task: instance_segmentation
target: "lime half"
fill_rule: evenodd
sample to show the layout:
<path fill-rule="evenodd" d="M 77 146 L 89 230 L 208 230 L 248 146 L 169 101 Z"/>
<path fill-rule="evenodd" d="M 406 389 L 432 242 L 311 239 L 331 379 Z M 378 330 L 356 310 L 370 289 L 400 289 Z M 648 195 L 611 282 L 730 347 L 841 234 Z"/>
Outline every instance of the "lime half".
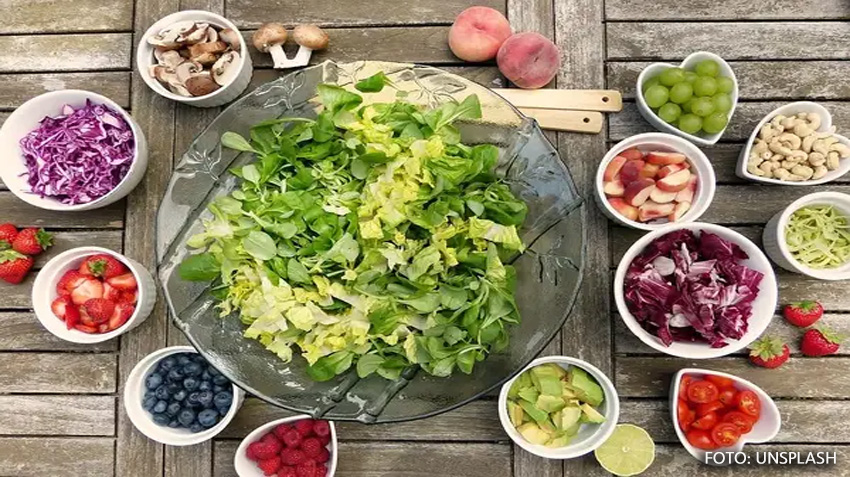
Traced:
<path fill-rule="evenodd" d="M 615 475 L 623 477 L 632 476 L 640 474 L 650 467 L 655 457 L 655 445 L 651 437 L 646 430 L 631 424 L 618 424 L 611 436 L 598 448 L 594 452 L 595 457 L 605 470 Z"/>

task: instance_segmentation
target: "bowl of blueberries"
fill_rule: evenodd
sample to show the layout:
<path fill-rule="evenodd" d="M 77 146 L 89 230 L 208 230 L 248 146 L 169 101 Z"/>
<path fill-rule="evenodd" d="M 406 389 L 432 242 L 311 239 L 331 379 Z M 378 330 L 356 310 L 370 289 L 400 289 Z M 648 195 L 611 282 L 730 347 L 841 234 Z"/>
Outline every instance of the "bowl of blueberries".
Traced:
<path fill-rule="evenodd" d="M 175 346 L 162 349 L 148 355 L 137 364 L 129 375 L 124 392 L 124 402 L 127 413 L 136 428 L 150 438 L 164 444 L 179 446 L 193 445 L 209 440 L 223 430 L 236 414 L 244 399 L 244 392 L 232 383 L 209 363 L 191 346 Z"/>

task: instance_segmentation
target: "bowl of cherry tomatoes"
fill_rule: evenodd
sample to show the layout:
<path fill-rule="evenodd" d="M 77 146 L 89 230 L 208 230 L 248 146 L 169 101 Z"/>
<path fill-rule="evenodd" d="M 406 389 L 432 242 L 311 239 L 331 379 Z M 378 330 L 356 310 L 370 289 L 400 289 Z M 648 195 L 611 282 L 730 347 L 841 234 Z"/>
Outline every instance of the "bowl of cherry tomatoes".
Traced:
<path fill-rule="evenodd" d="M 773 400 L 760 388 L 751 382 L 730 374 L 703 369 L 685 368 L 677 373 L 671 385 L 670 401 L 672 418 L 678 438 L 689 453 L 702 462 L 706 462 L 706 452 L 740 452 L 746 443 L 766 443 L 776 436 L 781 426 L 781 416 Z"/>

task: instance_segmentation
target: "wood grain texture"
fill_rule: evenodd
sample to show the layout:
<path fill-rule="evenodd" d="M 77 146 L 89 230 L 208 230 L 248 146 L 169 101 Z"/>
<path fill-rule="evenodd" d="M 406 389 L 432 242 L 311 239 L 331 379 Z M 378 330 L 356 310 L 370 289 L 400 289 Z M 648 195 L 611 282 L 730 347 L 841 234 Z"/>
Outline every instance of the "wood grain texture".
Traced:
<path fill-rule="evenodd" d="M 113 340 L 92 344 L 76 344 L 61 339 L 48 332 L 40 323 L 32 312 L 16 312 L 0 312 L 0 351 L 115 351 L 118 347 L 118 340 Z M 7 307 L 5 296 L 3 301 L 0 305 Z"/>
<path fill-rule="evenodd" d="M 116 392 L 116 358 L 111 354 L 53 353 L 0 353 L 0 388 L 6 393 L 30 393 L 34 394 L 53 393 L 66 393 L 71 394 L 84 393 L 99 394 Z"/>
<path fill-rule="evenodd" d="M 22 437 L 9 438 L 3 437 L 0 441 L 0 475 L 20 477 L 41 477 L 47 475 L 70 475 L 82 477 L 107 477 L 115 475 L 113 466 L 115 451 L 115 443 L 113 438 L 78 437 L 74 438 Z"/>
<path fill-rule="evenodd" d="M 0 434 L 15 435 L 64 435 L 87 436 L 113 436 L 115 429 L 115 397 L 109 396 L 50 396 L 15 395 L 11 396 L 0 396 L 0 412 L 4 417 L 0 422 Z"/>
<path fill-rule="evenodd" d="M 111 31 L 122 31 L 131 29 L 133 10 L 131 2 L 124 0 L 76 0 L 72 2 L 57 2 L 50 0 L 4 0 L 2 4 L 4 19 L 0 27 L 0 34 L 40 33 Z"/>
<path fill-rule="evenodd" d="M 755 59 L 800 59 L 804 60 L 827 59 L 844 59 L 850 57 L 850 29 L 847 22 L 763 22 L 741 23 L 707 22 L 701 23 L 645 22 L 609 22 L 607 26 L 607 52 L 609 60 L 632 59 L 681 59 L 694 51 L 705 50 L 720 52 L 725 60 Z M 744 39 L 759 39 L 756 41 L 744 41 Z"/>
<path fill-rule="evenodd" d="M 123 247 L 123 233 L 119 230 L 92 230 L 94 231 L 51 232 L 53 235 L 53 246 L 49 248 L 41 254 L 35 257 L 34 269 L 39 269 L 48 261 L 60 254 L 71 249 L 84 246 L 93 246 L 106 248 L 120 253 Z"/>
<path fill-rule="evenodd" d="M 718 466 L 706 466 L 695 459 L 680 445 L 661 445 L 656 447 L 656 460 L 646 473 L 654 477 L 703 476 L 712 477 L 760 477 L 768 475 L 772 477 L 797 477 L 801 475 L 813 475 L 819 477 L 843 477 L 847 475 L 844 463 L 850 456 L 850 447 L 837 445 L 826 446 L 822 445 L 758 445 L 750 444 L 745 447 L 744 451 L 751 456 L 753 465 Z M 831 453 L 838 464 L 817 466 L 783 465 L 756 465 L 757 457 L 756 452 L 797 452 L 804 453 L 804 457 L 809 453 Z"/>
<path fill-rule="evenodd" d="M 89 73 L 46 73 L 0 74 L 0 108 L 14 109 L 31 98 L 46 92 L 67 89 L 85 89 L 106 96 L 125 108 L 129 108 L 129 72 L 93 72 Z"/>
<path fill-rule="evenodd" d="M 0 36 L 0 50 L 5 52 L 0 58 L 0 72 L 69 71 L 87 71 L 103 69 L 130 69 L 131 37 L 130 33 L 100 33 L 96 34 L 70 34 L 39 36 Z"/>
<path fill-rule="evenodd" d="M 367 5 L 359 2 L 341 2 L 333 0 L 298 0 L 283 2 L 272 0 L 231 0 L 227 2 L 227 17 L 241 28 L 258 28 L 263 22 L 278 21 L 290 28 L 299 23 L 313 23 L 323 26 L 346 26 L 451 24 L 459 13 L 466 8 L 475 5 L 483 5 L 505 12 L 505 0 L 421 0 L 413 4 L 388 0 L 374 0 Z"/>
<path fill-rule="evenodd" d="M 674 0 L 607 0 L 605 4 L 606 20 L 649 20 L 653 21 L 668 20 L 678 20 L 691 21 L 695 19 L 704 20 L 790 20 L 813 19 L 850 19 L 850 7 L 844 0 L 799 0 L 787 1 L 765 0 L 738 1 L 711 3 L 691 3 Z"/>
<path fill-rule="evenodd" d="M 667 397 L 671 378 L 680 369 L 686 367 L 698 367 L 743 376 L 758 385 L 773 398 L 844 398 L 850 383 L 850 376 L 846 372 L 850 359 L 844 357 L 810 358 L 791 359 L 778 369 L 759 368 L 749 364 L 747 359 L 740 357 L 712 359 L 709 363 L 670 357 L 618 357 L 616 375 L 618 392 L 623 397 Z M 810 383 L 813 376 L 823 376 L 829 378 L 818 380 L 817 385 L 801 385 L 801 383 Z"/>
<path fill-rule="evenodd" d="M 123 224 L 124 211 L 124 200 L 92 211 L 76 212 L 52 211 L 38 208 L 30 205 L 18 199 L 15 195 L 8 191 L 1 191 L 0 196 L 0 211 L 3 211 L 3 220 L 13 223 L 20 227 L 34 226 L 39 227 L 62 228 L 87 228 L 91 229 L 104 228 L 121 228 Z"/>
<path fill-rule="evenodd" d="M 776 213 L 780 211 L 793 201 L 812 192 L 812 189 L 805 187 L 765 186 L 758 185 L 736 186 L 721 186 L 716 187 L 715 196 L 710 207 L 700 219 L 704 222 L 724 224 L 740 224 L 765 223 Z M 846 193 L 850 191 L 850 186 L 842 185 L 822 185 L 817 190 L 827 190 Z"/>

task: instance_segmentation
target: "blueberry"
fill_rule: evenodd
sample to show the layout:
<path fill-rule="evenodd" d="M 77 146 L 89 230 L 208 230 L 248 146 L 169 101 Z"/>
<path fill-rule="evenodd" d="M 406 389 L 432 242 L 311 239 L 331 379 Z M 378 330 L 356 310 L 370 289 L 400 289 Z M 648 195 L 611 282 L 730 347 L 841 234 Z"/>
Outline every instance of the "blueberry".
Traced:
<path fill-rule="evenodd" d="M 202 391 L 198 393 L 198 401 L 199 405 L 205 408 L 208 408 L 214 400 L 214 396 L 213 392 L 209 391 Z"/>
<path fill-rule="evenodd" d="M 200 432 L 204 430 L 203 426 L 199 423 L 195 422 L 191 425 L 190 430 L 191 432 L 196 433 Z"/>
<path fill-rule="evenodd" d="M 167 415 L 163 414 L 153 414 L 152 418 L 154 422 L 155 423 L 162 426 L 166 426 L 170 421 L 170 419 Z"/>
<path fill-rule="evenodd" d="M 219 414 L 215 410 L 209 409 L 205 409 L 198 414 L 198 421 L 203 427 L 209 428 L 215 426 L 219 419 Z"/>
<path fill-rule="evenodd" d="M 185 378 L 185 374 L 182 368 L 176 367 L 168 372 L 167 378 L 171 383 L 177 382 L 181 382 Z"/>
<path fill-rule="evenodd" d="M 183 380 L 183 386 L 185 390 L 190 391 L 194 391 L 198 388 L 199 384 L 198 380 L 196 378 L 189 376 Z"/>
<path fill-rule="evenodd" d="M 179 354 L 177 358 L 177 364 L 181 366 L 185 366 L 187 364 L 191 361 L 188 355 L 184 353 L 185 354 Z"/>
<path fill-rule="evenodd" d="M 203 381 L 208 381 L 212 380 L 212 376 L 209 371 L 209 367 L 206 371 L 205 369 L 199 378 Z"/>
<path fill-rule="evenodd" d="M 144 394 L 144 399 L 147 399 L 151 397 L 155 397 L 155 391 L 153 390 L 146 390 Z"/>
<path fill-rule="evenodd" d="M 216 407 L 220 409 L 225 408 L 229 408 L 233 400 L 233 396 L 231 392 L 224 391 L 219 393 L 215 394 L 214 399 L 214 403 Z"/>
<path fill-rule="evenodd" d="M 180 427 L 180 424 L 178 420 L 174 419 L 173 419 L 168 423 L 168 427 L 172 428 L 176 428 Z"/>
<path fill-rule="evenodd" d="M 191 409 L 184 408 L 178 415 L 178 422 L 185 427 L 189 427 L 195 419 L 195 412 Z"/>
<path fill-rule="evenodd" d="M 151 411 L 157 403 L 158 399 L 154 396 L 152 396 L 144 399 L 143 404 L 143 408 L 147 411 Z"/>
<path fill-rule="evenodd" d="M 200 354 L 194 354 L 191 359 L 195 362 L 202 365 L 202 366 L 206 366 L 207 362 L 205 358 Z"/>
<path fill-rule="evenodd" d="M 213 378 L 214 385 L 215 384 L 220 386 L 224 386 L 228 384 L 229 384 L 229 380 L 224 376 L 222 375 L 218 375 Z"/>
<path fill-rule="evenodd" d="M 180 383 L 170 383 L 166 385 L 168 392 L 172 395 L 182 389 L 182 382 Z"/>
<path fill-rule="evenodd" d="M 188 394 L 186 390 L 184 389 L 179 389 L 172 397 L 172 399 L 179 402 L 185 400 Z"/>
<path fill-rule="evenodd" d="M 168 405 L 166 411 L 167 414 L 172 418 L 178 415 L 182 408 L 181 404 L 178 402 L 173 402 L 169 404 Z"/>
<path fill-rule="evenodd" d="M 196 407 L 200 405 L 199 400 L 199 395 L 200 393 L 196 391 L 189 394 L 185 401 L 185 405 L 188 406 L 192 407 Z"/>
<path fill-rule="evenodd" d="M 228 408 L 219 408 L 218 411 L 219 414 L 223 417 L 228 413 L 230 409 Z"/>
<path fill-rule="evenodd" d="M 156 389 L 155 394 L 156 398 L 163 400 L 167 400 L 170 398 L 171 394 L 166 386 L 167 385 L 161 385 Z"/>
<path fill-rule="evenodd" d="M 203 373 L 203 369 L 200 364 L 194 362 L 190 362 L 183 367 L 183 371 L 186 376 L 196 377 Z"/>
<path fill-rule="evenodd" d="M 216 393 L 222 392 L 226 390 L 227 389 L 225 386 L 215 385 L 213 387 L 213 392 Z"/>
<path fill-rule="evenodd" d="M 157 373 L 152 373 L 146 378 L 145 383 L 145 387 L 150 390 L 154 390 L 162 384 L 163 378 L 161 374 Z"/>
<path fill-rule="evenodd" d="M 205 380 L 200 383 L 198 387 L 198 391 L 210 391 L 213 389 L 213 385 L 211 381 L 207 380 Z"/>
<path fill-rule="evenodd" d="M 168 403 L 164 400 L 159 400 L 155 405 L 153 408 L 153 412 L 157 414 L 165 412 L 168 405 Z"/>
<path fill-rule="evenodd" d="M 215 377 L 221 374 L 216 368 L 210 365 L 207 370 L 211 376 Z"/>
<path fill-rule="evenodd" d="M 159 366 L 163 371 L 168 372 L 177 364 L 177 360 L 172 356 L 170 356 L 165 358 L 159 362 Z"/>

